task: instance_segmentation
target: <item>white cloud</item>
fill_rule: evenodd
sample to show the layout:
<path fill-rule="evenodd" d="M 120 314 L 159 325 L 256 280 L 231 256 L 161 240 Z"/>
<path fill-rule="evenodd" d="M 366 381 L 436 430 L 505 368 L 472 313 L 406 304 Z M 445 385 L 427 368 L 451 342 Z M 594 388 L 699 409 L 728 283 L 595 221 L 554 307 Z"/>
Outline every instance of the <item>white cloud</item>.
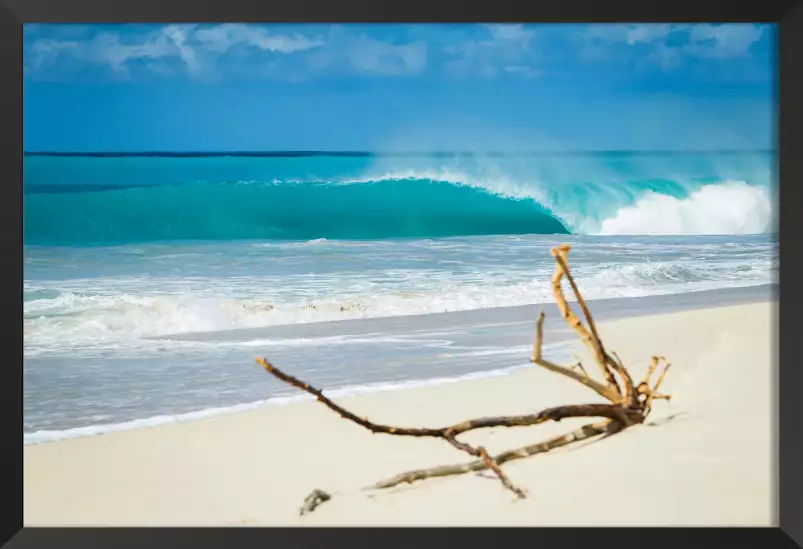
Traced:
<path fill-rule="evenodd" d="M 314 48 L 324 44 L 321 40 L 299 36 L 289 36 L 270 33 L 264 29 L 250 25 L 226 24 L 210 27 L 199 27 L 195 25 L 167 25 L 155 31 L 144 34 L 123 34 L 115 32 L 103 32 L 83 41 L 43 38 L 36 40 L 26 49 L 27 65 L 31 70 L 39 70 L 54 63 L 62 55 L 68 55 L 76 60 L 97 65 L 105 65 L 121 76 L 130 76 L 130 63 L 137 60 L 145 62 L 146 67 L 161 74 L 170 73 L 167 61 L 177 61 L 188 72 L 197 73 L 204 69 L 208 58 L 223 54 L 236 45 L 240 44 L 260 50 L 278 53 L 289 53 Z"/>
<path fill-rule="evenodd" d="M 117 72 L 123 74 L 128 74 L 128 63 L 133 60 L 145 59 L 150 60 L 158 59 L 173 55 L 178 51 L 172 41 L 164 34 L 160 33 L 154 37 L 150 37 L 145 41 L 139 44 L 124 44 L 120 42 L 118 35 L 110 33 L 104 33 L 95 37 L 92 41 L 82 44 L 79 49 L 73 50 L 76 56 L 95 63 L 107 65 Z"/>
<path fill-rule="evenodd" d="M 376 38 L 360 32 L 355 33 L 349 25 L 330 25 L 325 36 L 325 47 L 317 48 L 306 56 L 304 62 L 294 67 L 296 71 L 300 69 L 308 74 L 342 74 L 347 73 L 378 76 L 410 76 L 422 74 L 427 70 L 429 52 L 427 43 L 422 40 L 412 40 L 412 33 L 407 34 L 408 42 L 395 42 Z"/>
<path fill-rule="evenodd" d="M 372 39 L 362 35 L 350 48 L 349 59 L 351 67 L 358 72 L 370 74 L 387 75 L 411 75 L 423 73 L 427 66 L 427 47 L 423 40 L 402 45 L 397 45 Z"/>
<path fill-rule="evenodd" d="M 666 38 L 676 30 L 676 26 L 668 24 L 627 24 L 612 23 L 608 24 L 593 24 L 589 26 L 582 38 L 588 42 L 584 48 L 592 52 L 598 50 L 601 45 L 607 45 L 619 43 L 631 46 L 658 43 Z M 592 57 L 601 57 L 597 54 Z"/>
<path fill-rule="evenodd" d="M 506 74 L 527 77 L 541 76 L 549 62 L 567 37 L 575 55 L 588 61 L 617 60 L 654 65 L 666 69 L 681 66 L 686 59 L 728 59 L 748 56 L 766 29 L 760 25 L 734 24 L 591 24 L 556 36 L 551 30 L 523 24 L 488 24 L 438 29 L 436 35 L 426 27 L 414 27 L 401 34 L 367 35 L 349 25 L 331 25 L 322 29 L 242 24 L 198 25 L 177 24 L 164 26 L 84 27 L 80 28 L 42 25 L 26 28 L 25 74 L 50 76 L 67 74 L 82 64 L 106 67 L 114 74 L 125 77 L 137 69 L 165 75 L 178 72 L 190 73 L 195 78 L 213 78 L 245 75 L 302 80 L 329 71 L 381 76 L 417 75 L 426 72 L 432 51 L 439 66 L 448 73 L 467 76 L 492 77 Z M 554 63 L 549 71 L 560 70 Z"/>
<path fill-rule="evenodd" d="M 751 24 L 728 24 L 720 25 L 701 24 L 691 26 L 689 34 L 689 44 L 685 49 L 690 53 L 700 57 L 715 58 L 730 58 L 748 55 L 753 44 L 759 40 L 763 34 L 764 28 Z"/>
<path fill-rule="evenodd" d="M 191 49 L 184 45 L 184 32 L 176 26 L 168 26 L 161 30 L 146 36 L 142 42 L 130 44 L 121 43 L 119 35 L 111 33 L 100 34 L 78 51 L 78 56 L 93 62 L 109 65 L 113 70 L 124 75 L 129 75 L 129 62 L 139 60 L 154 60 L 177 57 L 191 70 L 197 69 L 194 53 Z"/>
<path fill-rule="evenodd" d="M 665 68 L 677 66 L 683 57 L 693 57 L 713 59 L 724 59 L 748 56 L 752 45 L 761 38 L 765 29 L 758 25 L 748 24 L 595 24 L 589 27 L 584 37 L 587 42 L 581 52 L 582 56 L 600 58 L 601 47 L 619 43 L 631 46 L 647 46 L 653 49 L 648 58 Z M 670 42 L 669 37 L 678 39 Z"/>
<path fill-rule="evenodd" d="M 186 29 L 175 25 L 171 25 L 164 29 L 164 33 L 174 44 L 178 50 L 180 58 L 189 69 L 194 71 L 199 69 L 199 64 L 196 55 L 195 50 L 186 44 L 188 36 Z"/>
<path fill-rule="evenodd" d="M 75 41 L 62 41 L 51 39 L 41 39 L 34 42 L 28 51 L 26 57 L 29 63 L 25 63 L 36 71 L 54 63 L 62 51 L 77 48 L 80 44 Z"/>
<path fill-rule="evenodd" d="M 120 75 L 129 76 L 129 63 L 136 60 L 153 61 L 176 57 L 190 70 L 196 70 L 198 66 L 194 52 L 186 43 L 186 30 L 174 25 L 170 25 L 159 30 L 142 36 L 136 40 L 122 42 L 118 33 L 106 32 L 98 34 L 91 39 L 83 41 L 69 40 L 63 41 L 47 38 L 34 41 L 30 47 L 30 53 L 32 57 L 31 68 L 40 69 L 55 63 L 60 55 L 69 55 L 76 59 L 94 64 L 107 66 Z"/>
<path fill-rule="evenodd" d="M 523 44 L 528 44 L 532 39 L 535 33 L 531 30 L 526 29 L 523 24 L 489 24 L 484 26 L 486 27 L 494 40 L 501 41 L 517 42 Z"/>
<path fill-rule="evenodd" d="M 537 53 L 530 47 L 536 33 L 522 24 L 490 24 L 484 26 L 489 35 L 486 39 L 467 40 L 446 46 L 443 51 L 449 59 L 445 63 L 446 70 L 454 74 L 466 75 L 471 74 L 487 77 L 493 77 L 503 73 L 531 76 L 541 75 L 541 70 L 533 64 L 537 61 Z"/>
<path fill-rule="evenodd" d="M 630 45 L 641 43 L 649 43 L 653 41 L 662 39 L 668 36 L 671 31 L 671 26 L 667 24 L 639 24 L 635 25 L 631 25 L 627 30 L 625 34 L 625 41 Z"/>
<path fill-rule="evenodd" d="M 378 75 L 414 75 L 423 73 L 427 66 L 427 44 L 421 40 L 400 44 L 384 41 L 360 34 L 356 35 L 338 26 L 331 26 L 326 36 L 279 33 L 261 26 L 241 24 L 215 25 L 167 25 L 147 34 L 139 33 L 103 32 L 82 41 L 39 38 L 26 51 L 26 66 L 33 71 L 56 61 L 60 55 L 66 54 L 74 61 L 108 67 L 118 76 L 129 77 L 133 61 L 141 61 L 144 69 L 164 76 L 177 69 L 214 78 L 217 59 L 237 49 L 257 54 L 247 58 L 248 73 L 266 76 L 280 74 L 286 79 L 304 80 L 306 73 L 315 73 L 330 68 L 355 73 Z M 308 52 L 302 63 L 294 61 L 291 67 L 280 59 L 284 54 Z M 246 70 L 242 65 L 242 56 L 226 72 Z M 276 55 L 258 57 L 259 52 Z M 76 65 L 64 65 L 68 70 Z"/>
<path fill-rule="evenodd" d="M 200 42 L 208 49 L 220 53 L 224 53 L 234 46 L 241 44 L 272 52 L 289 53 L 307 50 L 321 46 L 325 43 L 320 38 L 310 38 L 298 35 L 292 36 L 271 33 L 263 28 L 242 24 L 224 24 L 198 30 L 194 34 L 194 38 Z"/>

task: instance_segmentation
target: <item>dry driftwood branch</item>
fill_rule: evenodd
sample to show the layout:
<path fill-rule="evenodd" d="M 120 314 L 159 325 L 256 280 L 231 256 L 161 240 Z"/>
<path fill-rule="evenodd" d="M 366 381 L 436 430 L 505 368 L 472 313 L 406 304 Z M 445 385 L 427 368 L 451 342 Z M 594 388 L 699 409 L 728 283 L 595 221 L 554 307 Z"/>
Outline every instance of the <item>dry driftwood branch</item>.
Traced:
<path fill-rule="evenodd" d="M 620 428 L 620 423 L 610 420 L 605 420 L 586 425 L 570 432 L 539 443 L 526 446 L 499 454 L 492 458 L 497 465 L 545 452 L 600 435 L 617 432 Z M 480 471 L 488 468 L 484 460 L 477 460 L 472 462 L 459 464 L 442 466 L 405 472 L 377 483 L 371 487 L 379 489 L 392 487 L 402 483 L 410 483 L 429 478 L 448 476 Z"/>
<path fill-rule="evenodd" d="M 439 428 L 416 428 L 394 427 L 374 423 L 364 417 L 359 417 L 338 405 L 323 395 L 322 391 L 280 370 L 263 358 L 258 358 L 257 362 L 270 373 L 279 379 L 311 394 L 319 401 L 343 417 L 373 432 L 400 436 L 429 437 L 449 439 L 470 431 L 484 428 L 530 426 L 550 421 L 557 421 L 573 417 L 606 417 L 612 419 L 622 419 L 621 410 L 606 404 L 592 404 L 568 405 L 549 408 L 535 414 L 512 416 L 502 416 L 478 418 Z"/>
<path fill-rule="evenodd" d="M 568 266 L 569 245 L 562 245 L 550 250 L 557 264 L 552 279 L 553 293 L 559 310 L 566 323 L 574 330 L 589 349 L 605 381 L 592 379 L 581 362 L 570 367 L 557 364 L 544 358 L 542 352 L 544 312 L 538 316 L 531 362 L 581 383 L 605 399 L 609 403 L 568 405 L 549 408 L 535 414 L 478 418 L 439 428 L 389 426 L 375 423 L 340 406 L 326 397 L 321 390 L 277 368 L 263 357 L 256 360 L 269 373 L 281 381 L 315 396 L 317 400 L 342 417 L 374 433 L 401 436 L 441 438 L 457 449 L 479 458 L 472 462 L 410 471 L 379 482 L 370 488 L 381 489 L 425 479 L 491 469 L 506 488 L 521 498 L 526 497 L 524 491 L 514 485 L 501 469 L 502 464 L 548 451 L 597 436 L 614 434 L 630 426 L 643 422 L 651 410 L 652 402 L 657 399 L 669 400 L 670 396 L 657 392 L 670 366 L 663 357 L 654 356 L 645 377 L 635 387 L 629 372 L 616 353 L 608 353 L 602 342 L 592 316 Z M 457 439 L 460 434 L 483 428 L 532 426 L 546 422 L 579 417 L 595 417 L 603 419 L 542 442 L 490 456 L 484 447 L 474 447 Z M 321 490 L 315 490 L 306 499 L 301 509 L 301 515 L 312 511 L 321 503 L 331 499 L 331 495 Z M 574 313 L 566 298 L 561 285 L 563 278 L 567 280 L 585 317 L 587 325 Z M 650 380 L 662 363 L 664 366 L 656 382 L 650 387 Z"/>
<path fill-rule="evenodd" d="M 457 436 L 472 430 L 496 427 L 509 427 L 530 426 L 550 421 L 558 421 L 572 417 L 604 417 L 619 421 L 627 421 L 625 411 L 607 404 L 593 404 L 571 405 L 549 408 L 537 413 L 517 416 L 502 416 L 478 418 L 439 428 L 410 428 L 389 426 L 375 423 L 364 417 L 360 417 L 340 406 L 329 399 L 318 389 L 280 370 L 262 357 L 256 360 L 266 371 L 282 381 L 307 392 L 345 419 L 349 420 L 373 432 L 401 436 L 442 438 L 456 448 L 480 459 L 485 468 L 490 468 L 499 478 L 503 485 L 521 497 L 525 497 L 522 490 L 514 486 L 483 447 L 476 448 L 457 440 Z"/>
<path fill-rule="evenodd" d="M 619 398 L 619 393 L 607 385 L 601 383 L 590 378 L 579 361 L 576 366 L 582 370 L 583 374 L 578 373 L 569 367 L 559 365 L 547 360 L 542 357 L 543 324 L 545 316 L 543 311 L 541 311 L 537 320 L 536 327 L 536 335 L 533 354 L 531 361 L 551 371 L 568 377 L 577 381 L 590 388 L 606 399 L 612 401 L 617 401 Z"/>

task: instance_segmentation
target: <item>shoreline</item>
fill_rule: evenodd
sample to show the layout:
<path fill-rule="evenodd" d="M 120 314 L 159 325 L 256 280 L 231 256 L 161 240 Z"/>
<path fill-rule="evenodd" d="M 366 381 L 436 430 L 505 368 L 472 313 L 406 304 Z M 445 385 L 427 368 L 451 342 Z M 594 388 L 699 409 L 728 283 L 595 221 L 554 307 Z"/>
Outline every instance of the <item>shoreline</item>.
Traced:
<path fill-rule="evenodd" d="M 50 431 L 42 430 L 24 434 L 24 446 L 43 445 L 63 441 L 145 429 L 158 428 L 164 426 L 239 414 L 250 411 L 268 408 L 291 406 L 315 400 L 311 396 L 294 390 L 292 394 L 270 397 L 263 400 L 238 404 L 231 406 L 206 408 L 171 416 L 153 416 L 120 423 L 91 425 L 58 431 Z M 506 376 L 529 365 L 524 365 L 446 378 L 427 378 L 395 383 L 391 382 L 340 387 L 333 389 L 325 389 L 327 396 L 338 399 L 408 390 L 423 387 L 438 386 L 466 381 Z"/>
<path fill-rule="evenodd" d="M 532 495 L 521 502 L 483 475 L 467 475 L 426 481 L 366 495 L 360 488 L 404 470 L 467 460 L 441 441 L 374 435 L 340 418 L 316 402 L 302 402 L 156 427 L 25 446 L 25 525 L 32 525 L 458 525 L 770 525 L 775 523 L 773 475 L 772 380 L 776 300 L 766 299 L 749 303 L 602 320 L 598 324 L 607 346 L 617 351 L 638 378 L 652 354 L 665 354 L 675 365 L 665 385 L 674 400 L 656 406 L 646 425 L 634 427 L 612 438 L 511 463 L 503 468 Z M 376 421 L 399 425 L 434 425 L 487 415 L 529 413 L 548 406 L 593 400 L 588 389 L 534 366 L 509 375 L 337 399 L 341 404 Z M 524 429 L 494 429 L 468 437 L 486 444 L 493 453 L 572 429 L 567 421 Z M 313 487 L 337 494 L 310 516 L 298 517 L 297 508 Z M 648 505 L 632 507 L 634 498 L 647 498 Z M 650 487 L 632 479 L 649 479 Z M 600 497 L 611 503 L 600 507 Z"/>
<path fill-rule="evenodd" d="M 376 330 L 392 333 L 396 330 L 409 330 L 411 325 L 417 329 L 436 329 L 470 324 L 481 325 L 488 323 L 498 325 L 501 330 L 508 330 L 515 324 L 532 327 L 541 307 L 555 308 L 553 302 L 542 305 L 525 305 L 417 315 L 356 319 L 232 330 L 224 332 L 204 332 L 152 338 L 194 341 L 208 341 L 221 338 L 231 341 L 265 338 L 294 338 L 327 337 L 347 335 L 353 336 Z M 761 285 L 652 296 L 599 299 L 587 301 L 596 319 L 603 322 L 624 318 L 647 317 L 675 312 L 754 303 L 774 299 L 777 294 L 777 284 Z M 267 407 L 282 407 L 312 400 L 309 396 L 289 389 L 287 394 L 273 395 L 263 399 L 224 406 L 211 406 L 169 415 L 157 414 L 120 422 L 96 424 L 58 430 L 44 429 L 23 433 L 24 446 L 44 444 L 60 441 L 156 427 L 240 413 Z M 398 381 L 381 381 L 369 383 L 355 383 L 334 387 L 327 387 L 327 394 L 337 398 L 408 390 L 412 388 L 457 383 L 467 380 L 506 376 L 529 366 L 526 353 L 522 353 L 520 364 L 481 370 L 460 375 L 419 377 Z M 559 322 L 551 322 L 546 325 L 545 350 L 571 342 L 574 335 Z M 255 348 L 255 358 L 260 349 Z"/>
<path fill-rule="evenodd" d="M 383 329 L 405 328 L 414 321 L 417 327 L 432 328 L 458 325 L 462 322 L 493 322 L 503 318 L 506 323 L 519 322 L 534 322 L 541 308 L 555 308 L 554 301 L 544 303 L 417 314 L 409 314 L 276 325 L 254 328 L 239 328 L 222 331 L 183 333 L 148 338 L 155 340 L 169 339 L 179 341 L 208 341 L 220 337 L 233 341 L 269 337 L 315 337 L 321 335 L 332 335 L 364 333 L 362 328 L 380 323 Z M 760 302 L 777 299 L 779 283 L 768 283 L 684 292 L 608 298 L 586 299 L 596 319 L 607 320 L 637 316 L 645 316 L 705 308 Z M 573 296 L 569 296 L 569 303 L 575 303 Z"/>

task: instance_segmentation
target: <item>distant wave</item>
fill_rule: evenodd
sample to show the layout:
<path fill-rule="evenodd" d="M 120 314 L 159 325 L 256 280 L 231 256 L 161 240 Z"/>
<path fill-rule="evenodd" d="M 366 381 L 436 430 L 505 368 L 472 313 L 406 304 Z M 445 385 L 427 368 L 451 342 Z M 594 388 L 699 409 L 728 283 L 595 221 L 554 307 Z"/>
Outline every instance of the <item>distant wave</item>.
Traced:
<path fill-rule="evenodd" d="M 142 186 L 27 186 L 25 196 L 25 244 L 44 245 L 107 244 L 163 240 L 224 240 L 247 239 L 280 240 L 359 239 L 515 234 L 749 234 L 774 232 L 772 204 L 767 188 L 736 181 L 691 185 L 669 180 L 610 184 L 566 184 L 555 187 L 519 183 L 502 178 L 482 179 L 444 170 L 410 170 L 337 181 L 278 181 L 204 182 Z"/>

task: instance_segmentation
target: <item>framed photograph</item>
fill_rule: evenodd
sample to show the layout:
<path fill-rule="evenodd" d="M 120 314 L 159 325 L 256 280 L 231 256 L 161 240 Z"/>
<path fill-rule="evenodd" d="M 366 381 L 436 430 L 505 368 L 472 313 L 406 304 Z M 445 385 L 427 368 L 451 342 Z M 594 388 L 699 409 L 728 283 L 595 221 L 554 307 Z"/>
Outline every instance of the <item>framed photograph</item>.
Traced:
<path fill-rule="evenodd" d="M 8 348 L 22 350 L 4 370 L 5 432 L 15 461 L 6 466 L 8 547 L 63 545 L 323 544 L 364 542 L 388 544 L 613 543 L 637 546 L 721 542 L 795 547 L 801 544 L 798 406 L 793 345 L 780 346 L 780 234 L 798 230 L 794 205 L 800 176 L 800 11 L 793 2 L 743 9 L 714 3 L 650 8 L 628 4 L 549 6 L 429 6 L 185 4 L 177 1 L 126 5 L 35 1 L 2 9 L 4 172 Z M 795 314 L 794 261 L 787 259 L 783 310 Z"/>

